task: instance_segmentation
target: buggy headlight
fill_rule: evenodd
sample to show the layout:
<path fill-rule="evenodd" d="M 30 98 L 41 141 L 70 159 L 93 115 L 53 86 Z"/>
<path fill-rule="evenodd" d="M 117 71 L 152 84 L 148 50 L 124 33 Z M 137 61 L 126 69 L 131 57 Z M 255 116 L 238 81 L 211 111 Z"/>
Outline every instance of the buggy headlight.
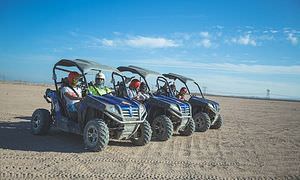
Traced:
<path fill-rule="evenodd" d="M 142 104 L 140 106 L 140 111 L 142 115 L 146 110 L 145 106 Z"/>
<path fill-rule="evenodd" d="M 209 103 L 208 102 L 208 106 L 212 109 L 214 109 L 213 105 Z"/>
<path fill-rule="evenodd" d="M 107 110 L 112 113 L 117 114 L 118 112 L 118 110 L 114 107 L 116 106 L 111 105 L 109 106 L 107 106 Z"/>
<path fill-rule="evenodd" d="M 172 104 L 171 103 L 170 108 L 174 110 L 179 111 L 179 109 L 177 105 L 176 104 Z"/>

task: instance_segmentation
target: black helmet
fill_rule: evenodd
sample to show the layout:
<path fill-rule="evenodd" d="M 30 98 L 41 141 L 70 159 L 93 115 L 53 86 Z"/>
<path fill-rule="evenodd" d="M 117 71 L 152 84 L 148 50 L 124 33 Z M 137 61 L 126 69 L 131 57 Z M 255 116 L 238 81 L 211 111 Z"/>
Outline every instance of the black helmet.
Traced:
<path fill-rule="evenodd" d="M 147 86 L 145 82 L 141 82 L 140 86 L 140 90 L 144 92 L 148 91 L 147 90 Z"/>

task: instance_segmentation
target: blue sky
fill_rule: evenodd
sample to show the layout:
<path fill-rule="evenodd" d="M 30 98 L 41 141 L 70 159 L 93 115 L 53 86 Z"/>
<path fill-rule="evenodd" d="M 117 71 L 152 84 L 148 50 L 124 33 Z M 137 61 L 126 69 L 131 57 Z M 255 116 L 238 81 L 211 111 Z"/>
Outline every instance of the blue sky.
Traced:
<path fill-rule="evenodd" d="M 40 82 L 51 82 L 51 75 L 53 64 L 62 58 L 77 58 L 93 60 L 103 64 L 114 66 L 133 64 L 149 68 L 161 72 L 174 72 L 193 77 L 203 86 L 207 86 L 207 92 L 219 94 L 232 94 L 250 96 L 265 96 L 267 88 L 271 90 L 271 97 L 292 98 L 300 99 L 300 1 L 273 1 L 245 0 L 236 2 L 232 1 L 178 1 L 174 0 L 156 1 L 79 1 L 48 0 L 42 1 L 24 0 L 1 0 L 0 5 L 0 79 L 21 80 Z"/>

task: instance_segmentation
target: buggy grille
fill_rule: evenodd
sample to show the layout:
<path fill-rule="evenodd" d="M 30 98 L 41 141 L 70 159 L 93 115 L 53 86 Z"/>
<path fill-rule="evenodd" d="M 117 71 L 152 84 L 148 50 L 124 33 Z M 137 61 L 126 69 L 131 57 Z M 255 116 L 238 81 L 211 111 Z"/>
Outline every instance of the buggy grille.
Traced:
<path fill-rule="evenodd" d="M 129 108 L 125 109 L 122 109 L 123 116 L 126 118 L 138 118 L 139 116 L 139 112 L 138 108 Z"/>
<path fill-rule="evenodd" d="M 185 116 L 190 116 L 190 107 L 184 107 L 186 108 L 182 107 L 181 110 L 182 115 Z"/>

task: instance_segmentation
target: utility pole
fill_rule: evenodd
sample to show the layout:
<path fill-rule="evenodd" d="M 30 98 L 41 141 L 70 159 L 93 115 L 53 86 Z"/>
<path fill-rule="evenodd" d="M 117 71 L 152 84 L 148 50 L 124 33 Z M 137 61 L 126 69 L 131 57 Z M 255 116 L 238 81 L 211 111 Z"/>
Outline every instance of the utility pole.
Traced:
<path fill-rule="evenodd" d="M 266 98 L 269 99 L 270 99 L 270 89 L 265 90 L 267 91 Z"/>

